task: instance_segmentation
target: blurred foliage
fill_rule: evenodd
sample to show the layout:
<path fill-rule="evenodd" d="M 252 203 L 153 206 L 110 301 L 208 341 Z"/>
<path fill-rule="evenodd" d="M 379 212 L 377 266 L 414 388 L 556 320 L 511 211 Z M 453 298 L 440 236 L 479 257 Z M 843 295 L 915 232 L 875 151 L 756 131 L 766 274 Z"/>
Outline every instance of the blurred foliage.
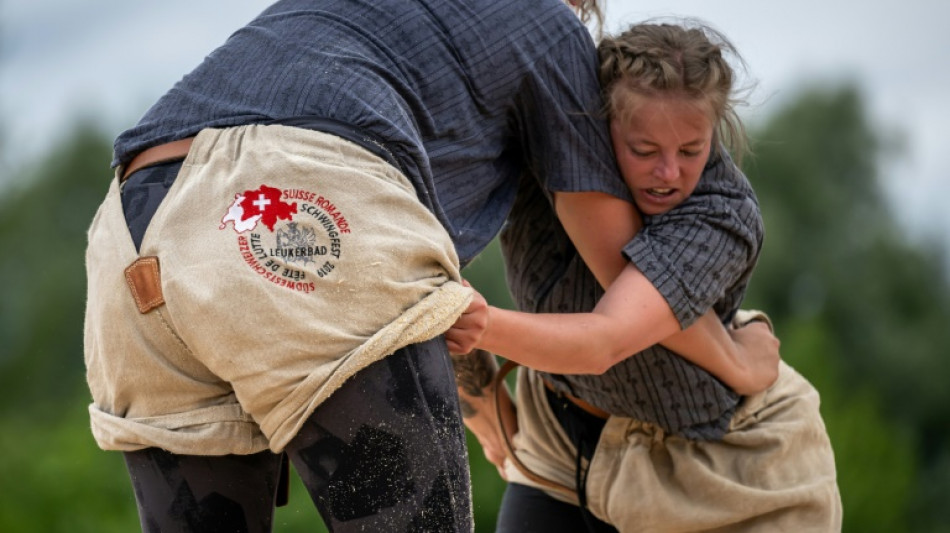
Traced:
<path fill-rule="evenodd" d="M 845 86 L 812 89 L 753 129 L 754 155 L 746 160 L 746 169 L 759 195 L 767 225 L 766 246 L 745 306 L 767 310 L 776 324 L 785 359 L 814 383 L 822 395 L 822 412 L 836 452 L 847 532 L 950 532 L 950 507 L 944 503 L 950 486 L 950 388 L 943 383 L 950 373 L 950 300 L 943 249 L 914 243 L 902 233 L 883 199 L 878 174 L 888 132 L 876 131 L 869 123 L 860 90 Z M 82 351 L 85 233 L 110 180 L 110 140 L 90 124 L 79 124 L 67 139 L 36 163 L 15 170 L 15 185 L 0 191 L 0 275 L 6 280 L 0 310 L 0 478 L 0 532 L 133 531 L 138 529 L 134 499 L 120 454 L 98 450 L 89 431 Z M 469 440 L 477 532 L 492 532 L 504 485 L 474 440 Z M 495 305 L 511 307 L 496 243 L 465 269 L 465 275 Z M 324 531 L 303 485 L 294 476 L 290 504 L 276 511 L 275 532 Z"/>
<path fill-rule="evenodd" d="M 745 167 L 760 199 L 767 230 L 766 245 L 746 305 L 767 310 L 777 324 L 784 357 L 817 385 L 823 396 L 823 413 L 836 451 L 847 531 L 950 531 L 950 510 L 945 504 L 947 494 L 934 488 L 948 488 L 947 466 L 950 461 L 950 389 L 945 383 L 950 374 L 950 304 L 944 250 L 914 244 L 900 229 L 882 196 L 880 158 L 895 151 L 883 141 L 894 136 L 871 127 L 860 91 L 852 86 L 810 89 L 754 132 L 754 155 Z"/>

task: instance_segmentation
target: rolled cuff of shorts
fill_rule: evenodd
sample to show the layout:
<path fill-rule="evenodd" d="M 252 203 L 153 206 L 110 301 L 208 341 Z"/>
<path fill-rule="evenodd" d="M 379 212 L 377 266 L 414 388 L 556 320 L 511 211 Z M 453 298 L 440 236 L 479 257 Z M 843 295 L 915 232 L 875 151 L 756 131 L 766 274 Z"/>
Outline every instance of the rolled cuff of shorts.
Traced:
<path fill-rule="evenodd" d="M 89 410 L 93 435 L 98 445 L 104 450 L 133 451 L 151 447 L 163 448 L 177 454 L 214 456 L 233 454 L 252 454 L 268 449 L 268 441 L 250 417 L 236 404 L 219 405 L 194 410 L 186 413 L 140 418 L 126 418 L 107 413 L 91 403 Z"/>
<path fill-rule="evenodd" d="M 371 364 L 383 359 L 397 350 L 409 345 L 426 341 L 443 334 L 462 314 L 471 300 L 473 291 L 459 283 L 450 280 L 419 302 L 408 309 L 394 321 L 384 327 L 358 347 L 338 360 L 329 372 L 315 372 L 295 389 L 260 421 L 260 427 L 269 438 L 271 450 L 278 454 L 286 447 L 315 409 L 343 384 L 348 379 Z"/>

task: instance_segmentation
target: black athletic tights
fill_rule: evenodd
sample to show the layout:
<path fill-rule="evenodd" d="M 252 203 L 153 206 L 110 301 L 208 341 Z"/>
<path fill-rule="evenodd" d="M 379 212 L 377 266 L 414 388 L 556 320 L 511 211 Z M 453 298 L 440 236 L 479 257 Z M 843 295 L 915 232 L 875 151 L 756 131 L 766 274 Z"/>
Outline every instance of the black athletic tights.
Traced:
<path fill-rule="evenodd" d="M 467 455 L 454 374 L 442 337 L 402 349 L 359 372 L 321 404 L 285 450 L 328 528 L 334 532 L 470 532 L 472 525 Z M 252 455 L 208 456 L 175 455 L 157 448 L 125 453 L 137 503 L 143 532 L 270 532 L 283 456 L 267 451 Z M 137 248 L 151 218 L 181 167 L 181 161 L 139 170 L 124 184 L 122 199 L 130 231 Z"/>
<path fill-rule="evenodd" d="M 441 338 L 401 350 L 355 375 L 317 409 L 285 450 L 330 531 L 415 532 L 471 532 L 468 468 L 463 429 L 458 413 L 454 380 Z M 125 454 L 144 532 L 271 532 L 281 457 L 268 451 L 246 456 L 183 456 L 152 448 Z"/>
<path fill-rule="evenodd" d="M 617 533 L 617 529 L 593 516 L 586 508 L 558 500 L 539 489 L 515 483 L 509 483 L 503 496 L 495 533 Z M 578 452 L 576 467 L 580 474 L 577 484 L 581 495 L 586 492 L 586 471 L 581 470 L 581 456 L 591 461 L 605 421 L 582 410 L 563 396 L 546 389 L 546 398 L 553 413 Z"/>

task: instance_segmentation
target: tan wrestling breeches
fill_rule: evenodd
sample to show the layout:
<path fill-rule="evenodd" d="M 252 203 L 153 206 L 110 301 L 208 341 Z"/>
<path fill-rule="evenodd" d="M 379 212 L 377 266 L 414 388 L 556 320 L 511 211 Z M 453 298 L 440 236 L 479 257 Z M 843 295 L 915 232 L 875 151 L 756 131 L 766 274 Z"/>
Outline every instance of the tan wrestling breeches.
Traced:
<path fill-rule="evenodd" d="M 459 264 L 450 237 L 434 216 L 420 203 L 410 182 L 398 170 L 361 147 L 337 137 L 305 129 L 273 125 L 204 130 L 198 134 L 175 181 L 151 221 L 137 254 L 124 219 L 118 179 L 114 181 L 90 228 L 87 255 L 88 296 L 85 326 L 85 362 L 93 401 L 89 408 L 94 436 L 101 448 L 128 451 L 155 446 L 180 454 L 213 455 L 281 451 L 312 412 L 350 376 L 404 346 L 443 334 L 467 306 L 471 290 L 460 285 Z"/>
<path fill-rule="evenodd" d="M 819 412 L 819 395 L 812 385 L 786 363 L 781 363 L 778 381 L 765 392 L 745 399 L 734 416 L 729 433 L 720 441 L 695 441 L 667 434 L 656 426 L 621 417 L 608 418 L 587 472 L 587 506 L 594 515 L 625 532 L 833 532 L 841 530 L 842 510 L 836 479 L 834 454 Z M 513 440 L 518 458 L 535 473 L 563 485 L 574 487 L 576 451 L 549 408 L 540 376 L 525 368 L 519 369 L 517 392 L 519 432 Z M 558 499 L 576 504 L 576 499 L 531 481 L 508 461 L 505 468 L 509 481 L 537 487 Z"/>

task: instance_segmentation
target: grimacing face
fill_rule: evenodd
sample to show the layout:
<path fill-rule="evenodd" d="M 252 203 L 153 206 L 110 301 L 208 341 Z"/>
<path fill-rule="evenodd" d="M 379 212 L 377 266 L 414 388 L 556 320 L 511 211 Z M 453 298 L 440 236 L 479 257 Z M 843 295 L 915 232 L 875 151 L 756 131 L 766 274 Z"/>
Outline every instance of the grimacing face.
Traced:
<path fill-rule="evenodd" d="M 610 125 L 611 136 L 619 168 L 639 210 L 646 215 L 658 215 L 668 211 L 689 197 L 697 185 L 710 153 L 713 135 L 713 122 L 705 108 L 693 100 L 677 96 L 639 98 L 637 107 L 622 120 L 614 118 Z"/>

